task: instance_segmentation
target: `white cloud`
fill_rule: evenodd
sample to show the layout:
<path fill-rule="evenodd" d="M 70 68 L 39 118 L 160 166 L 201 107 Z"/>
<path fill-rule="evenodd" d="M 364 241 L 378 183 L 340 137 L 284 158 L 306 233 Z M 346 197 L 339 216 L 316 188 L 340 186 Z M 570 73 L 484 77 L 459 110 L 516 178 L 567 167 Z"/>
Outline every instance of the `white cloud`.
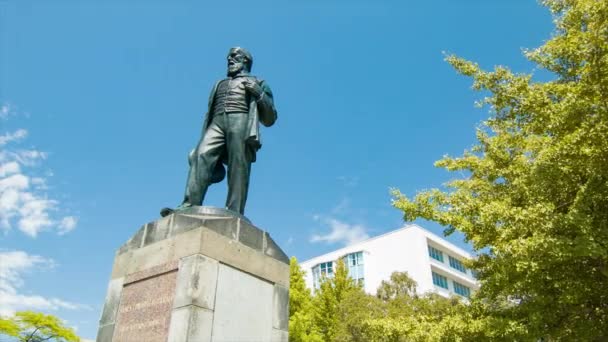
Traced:
<path fill-rule="evenodd" d="M 329 232 L 325 234 L 315 234 L 311 236 L 310 241 L 314 243 L 319 242 L 324 242 L 329 244 L 340 243 L 344 245 L 350 245 L 364 240 L 369 238 L 366 227 L 358 224 L 350 224 L 334 218 L 324 218 L 317 216 L 317 220 L 321 222 L 330 228 Z"/>
<path fill-rule="evenodd" d="M 22 139 L 26 137 L 28 133 L 25 129 L 18 129 L 18 130 L 12 133 L 6 133 L 2 135 L 0 135 L 0 146 L 6 145 L 8 143 L 12 141 L 17 141 Z"/>
<path fill-rule="evenodd" d="M 37 266 L 54 266 L 54 261 L 35 255 L 29 255 L 22 251 L 2 251 L 0 254 L 0 289 L 5 291 L 14 290 L 13 286 L 18 287 L 22 285 L 20 273 Z"/>
<path fill-rule="evenodd" d="M 8 103 L 2 103 L 0 106 L 0 119 L 5 119 L 13 112 L 12 110 L 12 106 Z"/>
<path fill-rule="evenodd" d="M 20 164 L 15 161 L 11 161 L 4 164 L 0 164 L 0 177 L 5 177 L 9 175 L 19 173 L 21 169 L 19 165 Z"/>
<path fill-rule="evenodd" d="M 48 298 L 38 295 L 31 295 L 18 292 L 24 286 L 23 275 L 30 272 L 35 269 L 46 268 L 52 268 L 57 265 L 53 260 L 44 258 L 40 256 L 28 254 L 22 251 L 0 251 L 0 315 L 5 316 L 9 316 L 20 310 L 35 310 L 39 311 L 50 310 L 67 309 L 71 310 L 86 309 L 87 306 L 66 301 L 56 298 Z"/>
<path fill-rule="evenodd" d="M 60 219 L 54 217 L 60 208 L 60 203 L 56 200 L 49 197 L 46 178 L 49 174 L 42 178 L 34 172 L 40 161 L 47 158 L 47 153 L 33 149 L 26 150 L 10 148 L 12 143 L 16 143 L 27 136 L 27 131 L 22 128 L 14 132 L 0 135 L 0 146 L 4 147 L 0 152 L 0 230 L 8 231 L 13 228 L 17 228 L 31 237 L 36 237 L 40 232 L 54 229 L 60 236 L 73 230 L 77 223 L 77 217 L 67 216 Z"/>
<path fill-rule="evenodd" d="M 68 216 L 63 218 L 59 224 L 59 227 L 58 234 L 61 235 L 65 234 L 71 231 L 76 227 L 78 219 L 76 217 L 72 216 Z"/>
<path fill-rule="evenodd" d="M 14 174 L 7 177 L 0 178 L 0 191 L 5 191 L 13 189 L 18 190 L 23 190 L 29 188 L 29 178 L 22 174 Z M 0 165 L 1 168 L 5 165 Z"/>
<path fill-rule="evenodd" d="M 29 193 L 24 193 L 23 196 L 24 200 L 19 209 L 20 218 L 18 224 L 19 229 L 32 237 L 36 237 L 39 232 L 54 225 L 56 223 L 49 216 L 50 211 L 56 208 L 57 202 L 52 200 L 43 199 L 37 198 Z"/>
<path fill-rule="evenodd" d="M 34 166 L 41 159 L 46 159 L 47 153 L 35 150 L 18 150 L 18 151 L 11 153 L 13 158 L 20 163 L 29 166 Z"/>

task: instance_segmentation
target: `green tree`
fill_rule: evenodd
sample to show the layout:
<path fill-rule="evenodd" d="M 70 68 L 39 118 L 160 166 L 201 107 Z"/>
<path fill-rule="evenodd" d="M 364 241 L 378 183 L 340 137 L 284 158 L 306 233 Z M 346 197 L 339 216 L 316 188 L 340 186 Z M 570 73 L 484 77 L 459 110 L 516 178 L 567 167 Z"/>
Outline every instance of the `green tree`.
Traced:
<path fill-rule="evenodd" d="M 481 287 L 474 302 L 476 323 L 491 329 L 503 329 L 503 336 L 526 334 L 530 340 L 540 337 L 552 340 L 608 340 L 608 178 L 608 1 L 588 0 L 544 0 L 545 4 L 554 15 L 555 33 L 542 47 L 524 53 L 529 60 L 552 73 L 553 79 L 545 82 L 535 81 L 531 75 L 514 73 L 505 67 L 497 67 L 492 71 L 483 71 L 478 65 L 455 56 L 448 56 L 447 61 L 461 74 L 472 77 L 474 88 L 488 94 L 480 103 L 491 108 L 491 115 L 477 130 L 478 143 L 459 157 L 445 157 L 435 164 L 455 173 L 458 178 L 447 183 L 447 188 L 424 191 L 410 199 L 395 189 L 393 205 L 404 212 L 404 220 L 411 221 L 420 217 L 448 226 L 446 235 L 460 229 L 479 253 L 479 258 L 469 265 L 479 271 Z"/>
<path fill-rule="evenodd" d="M 289 340 L 293 342 L 322 342 L 321 335 L 317 332 L 313 318 L 312 300 L 310 290 L 306 287 L 304 279 L 304 272 L 299 265 L 296 258 L 293 256 L 290 260 L 290 287 L 289 296 L 290 304 L 289 308 L 290 312 L 289 327 Z"/>
<path fill-rule="evenodd" d="M 408 276 L 407 272 L 393 272 L 389 280 L 383 281 L 377 290 L 377 297 L 383 300 L 383 315 L 370 318 L 363 321 L 362 328 L 363 340 L 372 342 L 379 341 L 385 342 L 412 341 L 456 341 L 461 340 L 461 336 L 470 336 L 472 330 L 468 316 L 468 307 L 457 297 L 447 298 L 433 293 L 420 295 L 416 294 L 416 282 Z"/>
<path fill-rule="evenodd" d="M 366 294 L 360 285 L 352 288 L 343 295 L 341 300 L 338 304 L 337 309 L 338 323 L 335 335 L 333 341 L 342 342 L 350 341 L 355 342 L 369 342 L 366 336 L 363 326 L 364 322 L 371 319 L 375 319 L 381 317 L 385 314 L 385 306 L 383 302 L 374 296 Z"/>
<path fill-rule="evenodd" d="M 383 300 L 393 299 L 397 297 L 406 296 L 414 296 L 416 289 L 417 285 L 416 281 L 409 277 L 408 272 L 393 272 L 390 277 L 390 281 L 382 280 L 378 289 L 377 290 L 377 297 Z"/>
<path fill-rule="evenodd" d="M 19 342 L 41 342 L 45 341 L 64 342 L 78 342 L 80 339 L 71 328 L 65 326 L 60 319 L 52 315 L 28 311 L 16 312 L 15 316 L 8 319 L 0 319 L 0 334 L 16 337 Z"/>
<path fill-rule="evenodd" d="M 14 337 L 18 337 L 20 329 L 16 322 L 13 319 L 9 318 L 4 318 L 0 317 L 0 335 L 5 335 Z"/>
<path fill-rule="evenodd" d="M 343 334 L 344 329 L 341 325 L 341 316 L 340 309 L 343 301 L 351 292 L 356 290 L 361 291 L 361 288 L 350 278 L 344 261 L 341 258 L 336 261 L 334 274 L 330 277 L 323 276 L 319 289 L 316 292 L 313 300 L 315 324 L 322 336 L 324 341 L 335 341 L 339 334 Z"/>

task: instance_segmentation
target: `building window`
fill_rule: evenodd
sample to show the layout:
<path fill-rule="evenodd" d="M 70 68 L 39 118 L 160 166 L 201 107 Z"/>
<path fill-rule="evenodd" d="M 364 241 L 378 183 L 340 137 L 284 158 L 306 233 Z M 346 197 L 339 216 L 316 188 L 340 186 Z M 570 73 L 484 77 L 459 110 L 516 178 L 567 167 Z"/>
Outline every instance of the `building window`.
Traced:
<path fill-rule="evenodd" d="M 430 257 L 439 261 L 442 262 L 444 261 L 443 257 L 443 253 L 439 250 L 429 245 L 428 248 L 429 253 Z"/>
<path fill-rule="evenodd" d="M 454 286 L 454 292 L 457 294 L 467 298 L 470 298 L 470 288 L 459 283 L 455 281 L 453 282 Z"/>
<path fill-rule="evenodd" d="M 313 282 L 313 286 L 316 290 L 317 289 L 320 287 L 320 270 L 319 265 L 312 267 Z"/>
<path fill-rule="evenodd" d="M 447 278 L 434 272 L 432 272 L 433 284 L 443 288 L 448 289 L 448 285 Z"/>
<path fill-rule="evenodd" d="M 449 256 L 449 265 L 453 268 L 462 272 L 466 274 L 466 268 L 461 262 L 461 261 L 451 256 Z"/>
<path fill-rule="evenodd" d="M 333 276 L 333 262 L 329 262 L 321 263 L 312 268 L 313 278 L 313 286 L 318 289 L 320 286 L 323 276 L 329 277 Z"/>
<path fill-rule="evenodd" d="M 346 264 L 348 268 L 349 276 L 358 284 L 363 285 L 364 279 L 364 271 L 363 252 L 352 253 L 347 255 L 344 259 Z"/>

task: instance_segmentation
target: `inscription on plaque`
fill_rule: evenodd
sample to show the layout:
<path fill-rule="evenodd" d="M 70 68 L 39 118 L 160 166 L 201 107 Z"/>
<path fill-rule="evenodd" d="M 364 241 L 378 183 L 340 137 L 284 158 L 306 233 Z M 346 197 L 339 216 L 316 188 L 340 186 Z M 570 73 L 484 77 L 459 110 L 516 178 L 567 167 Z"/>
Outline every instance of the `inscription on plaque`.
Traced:
<path fill-rule="evenodd" d="M 119 307 L 115 333 L 113 342 L 166 342 L 168 335 L 177 276 L 177 269 L 131 283 L 124 286 L 122 293 Z"/>

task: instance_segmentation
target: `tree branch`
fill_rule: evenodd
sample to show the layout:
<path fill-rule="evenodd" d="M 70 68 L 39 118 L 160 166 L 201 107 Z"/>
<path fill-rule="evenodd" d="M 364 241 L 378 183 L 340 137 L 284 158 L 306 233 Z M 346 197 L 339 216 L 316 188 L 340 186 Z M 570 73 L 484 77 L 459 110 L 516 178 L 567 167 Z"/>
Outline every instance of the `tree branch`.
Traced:
<path fill-rule="evenodd" d="M 39 329 L 37 326 L 32 333 L 26 338 L 25 342 L 33 342 L 32 339 L 33 338 L 35 334 Z"/>

